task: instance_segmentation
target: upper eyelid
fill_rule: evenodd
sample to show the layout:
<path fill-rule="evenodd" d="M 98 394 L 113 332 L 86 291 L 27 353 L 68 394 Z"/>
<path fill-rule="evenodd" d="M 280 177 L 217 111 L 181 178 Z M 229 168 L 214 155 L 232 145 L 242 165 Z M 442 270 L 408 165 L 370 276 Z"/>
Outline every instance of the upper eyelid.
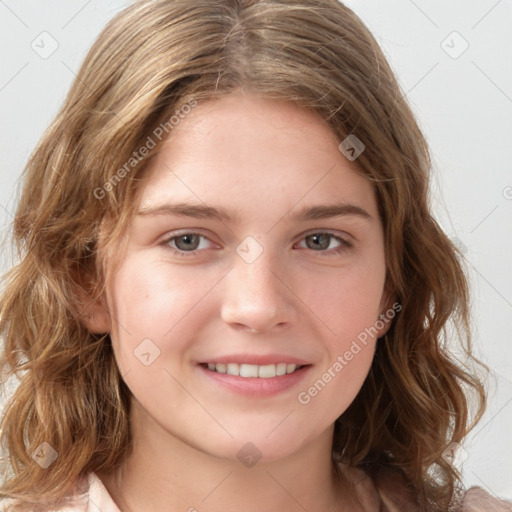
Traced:
<path fill-rule="evenodd" d="M 315 234 L 326 234 L 332 237 L 333 238 L 345 243 L 350 244 L 349 240 L 345 239 L 349 237 L 345 237 L 338 234 L 327 231 L 315 231 L 317 232 L 308 233 L 304 235 L 303 234 L 301 238 L 299 241 L 303 240 L 309 236 L 311 236 Z"/>
<path fill-rule="evenodd" d="M 188 235 L 198 235 L 202 237 L 207 239 L 213 243 L 215 243 L 210 237 L 199 231 L 192 230 L 188 229 L 190 230 L 184 230 L 177 233 L 176 232 L 168 233 L 169 234 L 163 236 L 161 242 L 162 243 L 166 243 L 172 240 L 181 236 Z"/>
<path fill-rule="evenodd" d="M 164 236 L 164 237 L 160 243 L 163 244 L 167 244 L 171 242 L 173 240 L 185 235 L 197 235 L 201 237 L 206 239 L 212 243 L 215 244 L 215 243 L 211 238 L 204 234 L 199 232 L 188 230 L 190 231 L 184 231 L 180 233 L 176 234 L 169 234 L 168 236 Z M 178 251 L 180 250 L 178 249 L 174 249 Z M 184 252 L 186 251 L 181 251 Z M 194 251 L 189 251 L 192 252 Z"/>

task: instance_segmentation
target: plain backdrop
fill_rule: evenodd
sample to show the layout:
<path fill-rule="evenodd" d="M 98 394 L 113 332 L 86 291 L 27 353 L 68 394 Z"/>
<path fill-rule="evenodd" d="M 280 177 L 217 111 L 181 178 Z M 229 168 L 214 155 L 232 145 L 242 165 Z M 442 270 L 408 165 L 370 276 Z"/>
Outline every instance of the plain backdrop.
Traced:
<path fill-rule="evenodd" d="M 379 41 L 391 63 L 430 143 L 434 164 L 432 199 L 435 215 L 447 233 L 464 252 L 471 278 L 476 351 L 494 372 L 489 384 L 490 402 L 486 415 L 459 452 L 465 484 L 482 486 L 495 495 L 512 498 L 512 217 L 512 4 L 510 0 L 414 0 L 348 0 L 347 4 L 361 17 Z M 15 204 L 17 181 L 30 153 L 56 113 L 88 49 L 107 21 L 130 2 L 119 0 L 22 0 L 0 0 L 0 229 L 3 236 L 8 230 Z M 11 263 L 4 246 L 0 270 L 5 270 Z"/>

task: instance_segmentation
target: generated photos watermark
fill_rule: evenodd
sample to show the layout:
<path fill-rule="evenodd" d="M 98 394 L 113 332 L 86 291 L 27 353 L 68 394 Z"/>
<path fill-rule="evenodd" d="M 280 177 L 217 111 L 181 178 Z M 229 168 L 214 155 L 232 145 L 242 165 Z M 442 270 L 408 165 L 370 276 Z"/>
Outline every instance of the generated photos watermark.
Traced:
<path fill-rule="evenodd" d="M 369 340 L 375 338 L 379 332 L 385 327 L 385 325 L 392 321 L 396 314 L 402 310 L 402 305 L 396 302 L 386 312 L 381 314 L 378 320 L 370 327 L 366 328 L 361 332 L 357 336 L 352 342 L 348 350 L 338 356 L 332 365 L 306 390 L 300 392 L 297 396 L 299 403 L 303 405 L 309 404 L 313 398 L 317 396 L 361 351 L 367 344 Z"/>
<path fill-rule="evenodd" d="M 365 144 L 354 134 L 349 134 L 338 146 L 339 151 L 350 161 L 354 161 L 363 153 L 366 148 Z"/>
<path fill-rule="evenodd" d="M 156 147 L 157 143 L 170 133 L 192 110 L 199 103 L 191 97 L 186 104 L 185 104 L 172 115 L 169 120 L 157 126 L 147 138 L 143 145 L 133 152 L 131 157 L 100 187 L 95 188 L 93 192 L 96 199 L 101 200 L 106 196 L 106 193 L 111 191 L 144 159 L 149 155 L 150 151 Z"/>

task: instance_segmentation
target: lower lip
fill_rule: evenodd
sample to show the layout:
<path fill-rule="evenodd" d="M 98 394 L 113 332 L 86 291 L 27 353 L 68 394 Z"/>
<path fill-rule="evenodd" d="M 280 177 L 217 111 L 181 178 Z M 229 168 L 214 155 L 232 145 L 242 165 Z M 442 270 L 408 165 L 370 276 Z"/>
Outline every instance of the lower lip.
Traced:
<path fill-rule="evenodd" d="M 235 393 L 247 396 L 260 397 L 267 397 L 276 395 L 292 388 L 304 379 L 312 365 L 305 366 L 290 374 L 268 378 L 241 377 L 225 374 L 210 370 L 206 367 L 199 365 L 198 368 L 207 378 L 221 386 Z"/>

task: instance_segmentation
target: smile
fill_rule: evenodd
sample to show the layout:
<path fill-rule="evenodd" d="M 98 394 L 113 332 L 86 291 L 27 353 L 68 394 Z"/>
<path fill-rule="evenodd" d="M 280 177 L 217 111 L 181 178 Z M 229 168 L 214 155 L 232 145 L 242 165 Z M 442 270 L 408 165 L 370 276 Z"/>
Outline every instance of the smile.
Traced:
<path fill-rule="evenodd" d="M 210 371 L 213 371 L 218 373 L 249 378 L 260 378 L 264 379 L 282 376 L 293 373 L 303 366 L 291 363 L 281 363 L 262 365 L 258 365 L 238 363 L 229 363 L 225 364 L 219 363 L 208 363 L 207 366 Z"/>

